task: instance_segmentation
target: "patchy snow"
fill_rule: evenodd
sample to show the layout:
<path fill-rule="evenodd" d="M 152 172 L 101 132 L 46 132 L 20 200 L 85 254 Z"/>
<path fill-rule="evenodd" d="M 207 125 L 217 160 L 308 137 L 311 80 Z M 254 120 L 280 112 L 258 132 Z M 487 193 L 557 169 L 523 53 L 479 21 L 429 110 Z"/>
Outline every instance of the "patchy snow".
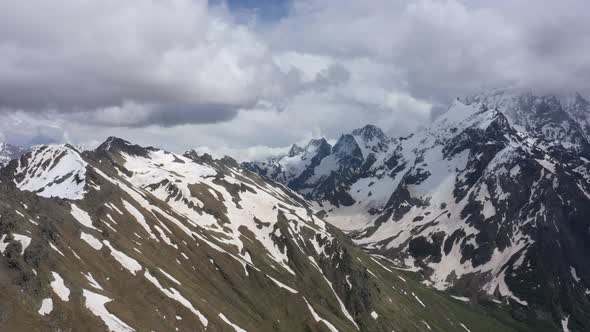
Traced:
<path fill-rule="evenodd" d="M 153 240 L 159 241 L 158 239 L 155 235 L 151 230 L 143 214 L 127 201 L 123 200 L 123 204 L 126 210 L 130 212 L 130 213 L 135 219 L 150 236 Z"/>
<path fill-rule="evenodd" d="M 275 284 L 281 288 L 285 289 L 291 293 L 293 294 L 297 294 L 298 292 L 298 291 L 284 284 L 279 281 L 268 275 L 266 275 L 268 278 L 272 280 Z"/>
<path fill-rule="evenodd" d="M 565 332 L 570 332 L 569 327 L 568 329 L 569 321 L 569 315 L 565 315 L 561 320 L 562 331 Z"/>
<path fill-rule="evenodd" d="M 350 281 L 350 275 L 346 275 L 345 280 L 346 278 L 346 282 L 349 288 L 350 291 L 352 288 L 352 283 Z"/>
<path fill-rule="evenodd" d="M 110 250 L 111 255 L 119 264 L 130 272 L 134 275 L 143 268 L 141 264 L 121 251 L 117 250 L 111 245 L 109 241 L 105 240 L 104 239 L 103 244 L 107 246 Z"/>
<path fill-rule="evenodd" d="M 48 197 L 56 197 L 75 200 L 82 199 L 85 193 L 86 175 L 86 163 L 75 149 L 67 145 L 35 146 L 31 152 L 31 157 L 23 164 L 21 160 L 18 161 L 15 178 L 20 180 L 15 180 L 15 183 L 19 189 L 34 192 L 39 196 Z"/>
<path fill-rule="evenodd" d="M 194 314 L 195 314 L 200 321 L 204 326 L 206 328 L 208 324 L 207 318 L 198 310 L 184 297 L 177 290 L 173 288 L 164 288 L 159 282 L 156 277 L 150 274 L 150 273 L 147 269 L 144 274 L 145 278 L 158 288 L 160 291 L 170 298 L 176 301 L 188 309 Z"/>
<path fill-rule="evenodd" d="M 112 210 L 117 212 L 121 215 L 125 214 L 117 207 L 117 206 L 112 203 L 108 203 L 104 205 L 108 207 Z M 111 219 L 112 221 L 116 223 L 115 221 Z"/>
<path fill-rule="evenodd" d="M 106 309 L 105 304 L 112 301 L 112 299 L 102 295 L 83 289 L 82 295 L 85 299 L 85 305 L 94 315 L 98 317 L 104 322 L 107 327 L 109 331 L 116 332 L 123 332 L 136 331 L 120 319 L 116 316 L 111 313 Z"/>
<path fill-rule="evenodd" d="M 511 292 L 505 280 L 505 270 L 502 270 L 502 271 L 495 280 L 496 280 L 498 289 L 499 289 L 499 293 L 503 296 L 507 296 L 507 297 L 511 298 L 518 303 L 524 306 L 528 305 L 527 301 L 525 301 L 519 298 Z M 491 288 L 492 287 L 488 287 L 488 293 Z M 492 283 L 488 285 L 493 285 L 493 283 Z"/>
<path fill-rule="evenodd" d="M 63 280 L 59 274 L 55 272 L 52 272 L 53 279 L 54 279 L 50 284 L 54 292 L 61 300 L 65 302 L 69 301 L 70 290 L 66 287 Z"/>
<path fill-rule="evenodd" d="M 419 302 L 422 307 L 426 308 L 426 306 L 413 291 L 412 293 L 411 293 L 414 298 Z"/>
<path fill-rule="evenodd" d="M 483 205 L 482 213 L 485 219 L 487 219 L 496 215 L 496 211 L 494 206 L 492 202 L 491 201 L 491 196 L 488 190 L 488 186 L 484 183 L 479 187 L 478 195 L 476 196 L 475 200 L 481 202 Z"/>
<path fill-rule="evenodd" d="M 387 176 L 382 178 L 372 177 L 360 179 L 352 185 L 348 192 L 358 204 L 348 206 L 335 206 L 328 202 L 322 202 L 322 207 L 318 203 L 314 203 L 314 209 L 319 211 L 323 210 L 327 212 L 326 221 L 345 231 L 359 230 L 369 225 L 373 217 L 367 211 L 374 209 L 380 210 L 385 206 L 391 194 L 392 188 L 397 187 L 403 176 L 403 171 L 394 178 Z"/>
<path fill-rule="evenodd" d="M 65 255 L 51 242 L 49 242 L 50 247 L 55 251 L 60 254 L 60 255 L 65 257 Z M 1 241 L 0 243 L 1 245 Z"/>
<path fill-rule="evenodd" d="M 163 269 L 159 268 L 159 271 L 163 274 L 170 280 L 174 282 L 175 284 L 180 285 L 181 285 L 181 283 L 171 275 L 164 271 Z"/>
<path fill-rule="evenodd" d="M 371 256 L 370 258 L 376 263 L 380 266 L 387 271 L 391 273 L 393 273 L 393 271 L 385 266 L 380 262 L 378 260 Z"/>
<path fill-rule="evenodd" d="M 556 174 L 555 173 L 556 171 L 555 168 L 555 164 L 552 162 L 546 159 L 536 159 L 537 162 L 543 167 L 552 173 Z"/>
<path fill-rule="evenodd" d="M 471 332 L 470 329 L 469 329 L 462 323 L 460 323 L 460 326 L 468 332 Z"/>
<path fill-rule="evenodd" d="M 91 219 L 89 214 L 83 210 L 79 208 L 74 204 L 71 204 L 71 215 L 82 225 L 92 229 L 98 230 L 97 228 L 92 225 L 92 219 Z"/>
<path fill-rule="evenodd" d="M 580 282 L 581 280 L 582 279 L 578 277 L 576 270 L 573 266 L 570 266 L 570 272 L 572 276 L 572 277 L 576 282 Z"/>
<path fill-rule="evenodd" d="M 13 236 L 16 241 L 20 242 L 21 246 L 21 255 L 23 255 L 25 251 L 25 249 L 29 246 L 31 242 L 31 238 L 27 236 L 14 233 L 13 232 Z"/>
<path fill-rule="evenodd" d="M 80 236 L 82 240 L 83 240 L 94 249 L 97 250 L 101 250 L 103 246 L 103 244 L 97 239 L 93 236 L 93 235 L 82 232 Z"/>
<path fill-rule="evenodd" d="M 466 274 L 478 272 L 483 273 L 489 272 L 493 277 L 483 288 L 489 294 L 493 294 L 497 288 L 502 295 L 510 297 L 522 305 L 526 305 L 526 301 L 521 300 L 511 292 L 505 281 L 505 269 L 502 268 L 514 257 L 519 257 L 525 253 L 521 251 L 530 243 L 529 238 L 517 232 L 511 239 L 511 244 L 501 251 L 497 248 L 495 248 L 489 261 L 476 267 L 475 268 L 470 260 L 462 262 L 462 256 L 460 243 L 456 240 L 448 254 L 444 254 L 440 262 L 428 264 L 435 271 L 430 278 L 431 285 L 440 290 L 445 289 L 451 285 L 448 281 L 449 275 L 454 274 L 457 279 Z M 469 226 L 461 224 L 461 229 L 467 234 L 476 234 L 475 230 L 468 228 Z M 452 235 L 454 228 L 445 232 Z"/>
<path fill-rule="evenodd" d="M 304 296 L 304 300 L 308 307 L 312 315 L 312 316 L 316 322 L 321 322 L 325 324 L 331 332 L 338 332 L 338 331 L 334 325 L 325 319 L 321 317 L 317 314 L 313 308 L 309 303 L 305 297 Z"/>
<path fill-rule="evenodd" d="M 9 244 L 8 242 L 4 242 L 8 235 L 4 234 L 0 237 L 0 252 L 4 253 L 6 249 Z"/>
<path fill-rule="evenodd" d="M 457 300 L 464 302 L 469 302 L 470 300 L 469 298 L 465 297 L 463 297 L 451 295 L 451 297 Z"/>
<path fill-rule="evenodd" d="M 289 266 L 289 256 L 275 241 L 275 225 L 281 212 L 293 223 L 289 222 L 289 232 L 294 235 L 297 245 L 305 243 L 300 231 L 301 226 L 308 228 L 328 239 L 332 236 L 326 231 L 324 222 L 309 214 L 307 208 L 290 197 L 283 189 L 263 183 L 257 183 L 230 168 L 231 176 L 223 176 L 222 181 L 232 186 L 236 185 L 241 186 L 246 185 L 253 190 L 239 191 L 239 203 L 225 185 L 216 180 L 217 170 L 204 164 L 197 163 L 186 157 L 158 150 L 150 150 L 148 158 L 123 154 L 126 168 L 133 172 L 132 176 L 121 175 L 138 190 L 131 188 L 119 181 L 106 176 L 107 180 L 114 182 L 131 196 L 141 207 L 162 214 L 191 237 L 196 237 L 215 249 L 229 254 L 245 266 L 255 268 L 244 248 L 244 240 L 242 230 L 245 228 L 254 234 L 254 238 L 248 240 L 258 241 L 267 251 L 267 255 L 292 275 L 296 274 Z M 228 223 L 224 223 L 220 233 L 218 216 L 209 213 L 204 209 L 206 200 L 202 200 L 191 191 L 197 185 L 203 189 L 200 193 L 204 195 L 211 195 L 223 205 Z M 174 212 L 186 218 L 181 221 L 168 215 L 150 204 L 140 192 L 146 191 L 167 202 Z M 216 243 L 236 247 L 237 256 Z M 193 229 L 200 228 L 211 231 L 206 238 Z M 254 222 L 254 218 L 262 222 L 262 228 Z M 138 221 L 142 222 L 141 216 L 137 215 Z M 147 223 L 143 227 L 148 230 Z"/>
<path fill-rule="evenodd" d="M 43 316 L 50 314 L 53 310 L 53 302 L 51 298 L 47 298 L 42 300 L 41 308 L 38 311 L 39 314 Z"/>
<path fill-rule="evenodd" d="M 156 232 L 160 234 L 160 236 L 166 244 L 176 249 L 178 249 L 178 247 L 177 245 L 173 243 L 171 239 L 161 227 L 157 225 L 153 225 L 153 227 L 158 231 Z M 172 232 L 170 230 L 166 228 L 167 232 L 170 233 Z M 165 227 L 163 223 L 160 224 Z M 157 238 L 156 241 L 158 241 Z"/>
<path fill-rule="evenodd" d="M 358 325 L 357 325 L 352 316 L 348 311 L 344 303 L 340 298 L 336 292 L 331 282 L 323 275 L 323 277 L 326 282 L 329 286 L 337 300 L 339 304 L 341 310 L 347 319 L 352 322 L 354 326 L 358 329 L 359 329 Z"/>
<path fill-rule="evenodd" d="M 237 325 L 231 322 L 223 313 L 219 313 L 219 317 L 226 323 L 232 327 L 236 332 L 248 332 Z"/>
<path fill-rule="evenodd" d="M 90 272 L 89 272 L 86 274 L 83 273 L 84 276 L 88 281 L 91 287 L 92 287 L 99 290 L 103 290 L 102 286 L 95 280 Z"/>
<path fill-rule="evenodd" d="M 515 165 L 510 171 L 509 175 L 513 178 L 517 177 L 520 173 L 521 171 L 521 167 L 519 165 Z"/>

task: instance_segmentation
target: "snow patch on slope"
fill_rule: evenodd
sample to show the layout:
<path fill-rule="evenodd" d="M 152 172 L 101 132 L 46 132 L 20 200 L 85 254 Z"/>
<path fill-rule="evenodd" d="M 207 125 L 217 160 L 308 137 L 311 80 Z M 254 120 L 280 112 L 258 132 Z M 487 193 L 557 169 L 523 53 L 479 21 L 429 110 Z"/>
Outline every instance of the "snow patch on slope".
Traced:
<path fill-rule="evenodd" d="M 317 314 L 313 308 L 309 303 L 305 297 L 304 296 L 304 300 L 307 305 L 307 306 L 313 317 L 316 322 L 321 322 L 325 324 L 331 332 L 338 332 L 338 331 L 334 325 L 327 320 L 321 317 Z"/>
<path fill-rule="evenodd" d="M 154 276 L 150 274 L 150 273 L 147 269 L 144 274 L 146 279 L 154 285 L 163 293 L 170 298 L 176 301 L 188 309 L 194 314 L 195 314 L 202 324 L 206 328 L 208 324 L 207 318 L 198 310 L 184 297 L 174 288 L 164 288 Z"/>
<path fill-rule="evenodd" d="M 107 327 L 109 331 L 116 332 L 125 332 L 136 331 L 129 326 L 116 316 L 111 313 L 106 309 L 105 304 L 112 301 L 112 299 L 102 295 L 84 289 L 82 294 L 85 299 L 85 305 L 94 315 L 98 317 L 104 322 Z"/>
<path fill-rule="evenodd" d="M 223 313 L 219 313 L 219 317 L 226 323 L 232 327 L 236 332 L 248 332 L 237 325 L 231 322 Z"/>
<path fill-rule="evenodd" d="M 52 272 L 53 279 L 54 279 L 50 284 L 54 292 L 62 301 L 67 302 L 69 301 L 70 290 L 65 285 L 63 280 L 59 274 L 55 272 Z"/>
<path fill-rule="evenodd" d="M 50 314 L 53 310 L 53 302 L 51 298 L 47 298 L 42 300 L 41 308 L 38 311 L 39 314 L 43 316 Z"/>

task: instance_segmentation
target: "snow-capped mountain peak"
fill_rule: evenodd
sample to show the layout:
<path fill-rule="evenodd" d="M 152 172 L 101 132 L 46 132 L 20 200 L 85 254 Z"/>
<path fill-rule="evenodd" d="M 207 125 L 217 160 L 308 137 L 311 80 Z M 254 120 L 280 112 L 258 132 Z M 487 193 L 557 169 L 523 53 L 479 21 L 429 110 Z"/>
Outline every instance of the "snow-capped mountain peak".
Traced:
<path fill-rule="evenodd" d="M 0 167 L 7 164 L 8 162 L 21 156 L 26 150 L 20 147 L 10 144 L 4 142 L 0 142 Z"/>
<path fill-rule="evenodd" d="M 290 149 L 287 155 L 289 157 L 293 157 L 305 151 L 304 150 L 304 149 L 300 147 L 296 144 L 293 144 Z"/>
<path fill-rule="evenodd" d="M 57 197 L 71 199 L 75 200 L 83 198 L 87 190 L 86 173 L 86 168 L 87 164 L 81 156 L 81 151 L 69 144 L 62 145 L 44 145 L 34 146 L 31 151 L 23 155 L 18 159 L 11 161 L 3 170 L 4 175 L 12 178 L 17 187 L 23 190 L 34 192 L 40 196 L 47 197 Z"/>
<path fill-rule="evenodd" d="M 150 147 L 142 147 L 138 145 L 130 143 L 126 140 L 117 137 L 111 136 L 106 139 L 103 143 L 99 145 L 96 149 L 97 152 L 108 153 L 120 153 L 122 152 L 133 155 L 145 156 L 151 150 L 156 150 Z"/>
<path fill-rule="evenodd" d="M 337 172 L 346 178 L 355 177 L 363 163 L 373 160 L 375 154 L 381 152 L 386 148 L 388 139 L 380 128 L 373 125 L 366 125 L 340 137 L 332 148 L 325 138 L 313 139 L 302 149 L 292 148 L 288 155 L 277 158 L 271 158 L 265 161 L 244 163 L 245 167 L 303 192 L 308 197 L 314 197 L 318 192 L 321 196 L 325 190 L 318 191 L 310 188 L 315 188 L 322 183 L 331 187 L 335 179 L 330 179 L 331 174 Z M 336 204 L 349 204 L 350 199 L 333 194 L 330 199 Z M 295 151 L 299 153 L 290 153 Z"/>
<path fill-rule="evenodd" d="M 354 136 L 350 134 L 346 134 L 341 136 L 334 146 L 332 152 L 337 158 L 357 158 L 362 160 L 363 156 L 362 150 L 360 148 Z"/>
<path fill-rule="evenodd" d="M 374 125 L 368 124 L 361 128 L 356 129 L 352 131 L 351 135 L 360 137 L 363 141 L 368 142 L 374 141 L 380 142 L 384 142 L 387 138 L 386 136 L 380 128 Z"/>
<path fill-rule="evenodd" d="M 441 289 L 450 289 L 512 303 L 534 310 L 557 313 L 552 318 L 559 323 L 565 309 L 568 314 L 577 311 L 578 321 L 590 313 L 590 304 L 587 297 L 590 280 L 578 277 L 590 273 L 584 258 L 590 255 L 588 248 L 590 221 L 590 114 L 588 101 L 580 93 L 568 98 L 557 95 L 536 95 L 529 90 L 497 89 L 454 101 L 447 111 L 410 136 L 382 140 L 366 133 L 376 132 L 371 125 L 341 136 L 330 154 L 317 167 L 306 170 L 314 175 L 303 189 L 288 182 L 282 182 L 314 201 L 328 221 L 350 232 L 356 242 L 367 250 L 388 256 L 407 268 L 422 271 L 428 284 Z M 533 283 L 547 290 L 552 298 L 562 298 L 561 302 L 543 301 L 530 288 Z M 380 141 L 371 147 L 366 141 Z"/>

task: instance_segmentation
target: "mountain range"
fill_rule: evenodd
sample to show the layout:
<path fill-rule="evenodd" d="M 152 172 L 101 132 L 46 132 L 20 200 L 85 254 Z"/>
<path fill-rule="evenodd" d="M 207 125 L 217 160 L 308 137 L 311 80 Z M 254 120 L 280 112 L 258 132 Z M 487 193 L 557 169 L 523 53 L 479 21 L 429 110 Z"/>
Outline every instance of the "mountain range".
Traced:
<path fill-rule="evenodd" d="M 566 97 L 496 90 L 453 101 L 448 111 L 408 137 L 390 137 L 372 124 L 342 135 L 333 146 L 321 137 L 302 147 L 294 145 L 286 155 L 241 164 L 228 157 L 218 159 L 190 150 L 181 155 L 111 137 L 95 149 L 86 151 L 71 145 L 39 145 L 11 156 L 0 172 L 0 253 L 0 331 L 497 331 L 587 331 L 590 327 L 590 267 L 585 263 L 590 253 L 590 110 L 588 101 L 578 94 Z"/>
<path fill-rule="evenodd" d="M 590 330 L 590 268 L 587 262 L 590 252 L 590 111 L 589 102 L 579 93 L 564 97 L 509 90 L 493 90 L 465 98 L 455 100 L 446 112 L 413 134 L 406 137 L 387 137 L 377 126 L 369 125 L 341 136 L 333 147 L 324 139 L 315 139 L 302 149 L 294 145 L 289 154 L 263 161 L 244 163 L 246 168 L 280 182 L 297 191 L 313 202 L 317 211 L 330 223 L 339 227 L 368 252 L 385 256 L 399 266 L 424 275 L 423 284 L 481 301 L 491 300 L 509 304 L 518 315 L 550 320 L 576 331 Z"/>
<path fill-rule="evenodd" d="M 386 258 L 368 254 L 355 245 L 342 233 L 315 214 L 310 204 L 294 191 L 242 168 L 231 158 L 215 159 L 192 151 L 179 155 L 150 147 L 141 147 L 117 138 L 110 138 L 93 151 L 82 151 L 71 145 L 38 146 L 5 166 L 0 173 L 0 279 L 3 299 L 0 303 L 0 329 L 8 331 L 382 331 L 451 330 L 457 328 L 468 330 L 531 330 L 527 325 L 512 318 L 501 306 L 475 307 L 465 304 L 467 300 L 425 287 L 415 273 L 398 270 Z"/>
<path fill-rule="evenodd" d="M 22 155 L 26 150 L 24 148 L 10 144 L 4 143 L 5 142 L 0 142 L 0 167 L 6 164 L 11 160 L 16 159 Z"/>

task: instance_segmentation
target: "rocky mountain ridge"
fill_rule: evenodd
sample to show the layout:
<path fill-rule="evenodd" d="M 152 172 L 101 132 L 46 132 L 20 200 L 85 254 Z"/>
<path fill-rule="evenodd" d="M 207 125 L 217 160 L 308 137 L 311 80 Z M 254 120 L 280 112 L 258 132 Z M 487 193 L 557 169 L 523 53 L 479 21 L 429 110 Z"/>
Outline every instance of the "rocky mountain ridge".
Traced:
<path fill-rule="evenodd" d="M 216 159 L 190 151 L 180 155 L 149 147 L 142 147 L 111 136 L 94 151 L 82 151 L 70 145 L 38 146 L 0 170 L 0 286 L 3 296 L 0 302 L 0 329 L 11 331 L 31 330 L 50 331 L 78 330 L 91 331 L 274 331 L 451 331 L 459 328 L 469 331 L 499 330 L 534 331 L 534 323 L 509 317 L 503 305 L 490 303 L 486 306 L 467 305 L 464 298 L 456 298 L 423 286 L 415 273 L 395 269 L 387 258 L 368 255 L 334 227 L 324 222 L 301 196 L 281 185 L 243 169 L 231 158 Z"/>
<path fill-rule="evenodd" d="M 400 266 L 423 273 L 426 284 L 467 296 L 511 303 L 515 311 L 563 324 L 571 330 L 582 331 L 590 329 L 590 271 L 585 263 L 590 254 L 590 218 L 590 153 L 588 117 L 590 113 L 589 102 L 577 93 L 567 98 L 550 95 L 537 96 L 529 92 L 495 90 L 454 101 L 447 112 L 409 137 L 388 138 L 383 135 L 361 135 L 364 131 L 379 132 L 372 125 L 341 136 L 337 143 L 347 148 L 334 148 L 315 165 L 297 171 L 306 175 L 307 187 L 302 190 L 296 183 L 282 179 L 279 175 L 289 169 L 277 159 L 283 169 L 275 169 L 272 178 L 289 186 L 315 202 L 327 221 L 347 231 L 354 241 L 370 252 L 387 256 Z M 265 163 L 255 162 L 245 166 L 264 175 Z"/>

